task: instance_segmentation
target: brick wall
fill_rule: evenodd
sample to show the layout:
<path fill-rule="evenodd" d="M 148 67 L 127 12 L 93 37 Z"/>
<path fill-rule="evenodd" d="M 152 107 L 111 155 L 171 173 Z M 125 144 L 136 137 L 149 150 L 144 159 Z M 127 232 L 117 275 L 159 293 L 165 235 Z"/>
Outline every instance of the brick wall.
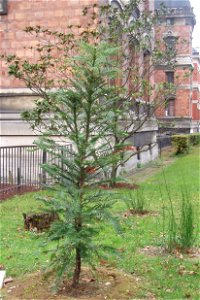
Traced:
<path fill-rule="evenodd" d="M 176 48 L 176 57 L 177 61 L 174 76 L 174 83 L 176 87 L 176 95 L 174 103 L 174 117 L 192 117 L 192 75 L 191 71 L 192 63 L 192 33 L 193 27 L 191 22 L 188 22 L 187 18 L 183 15 L 179 16 L 174 16 L 174 18 L 171 25 L 167 24 L 167 19 L 163 19 L 160 25 L 156 29 L 156 36 L 158 40 L 162 41 L 164 36 L 170 31 L 177 39 Z M 154 81 L 157 83 L 161 82 L 166 81 L 165 74 L 166 68 L 163 66 L 163 70 L 159 70 L 155 71 L 155 77 Z M 157 110 L 157 117 L 165 117 L 165 109 L 164 107 Z M 163 51 L 165 51 L 164 42 L 162 46 Z"/>
<path fill-rule="evenodd" d="M 196 61 L 194 61 L 194 65 L 193 76 L 193 82 L 197 82 L 200 83 L 200 64 Z"/>
<path fill-rule="evenodd" d="M 0 32 L 1 46 L 0 51 L 7 54 L 13 53 L 23 58 L 32 58 L 37 54 L 33 51 L 25 47 L 36 46 L 38 41 L 29 36 L 22 30 L 27 26 L 33 26 L 38 25 L 62 31 L 65 31 L 67 26 L 71 24 L 84 24 L 88 21 L 82 15 L 82 8 L 87 5 L 95 3 L 101 0 L 16 0 L 8 0 L 8 14 L 0 16 Z M 191 116 L 192 112 L 191 103 L 191 75 L 188 76 L 189 72 L 189 67 L 178 67 L 175 73 L 175 84 L 177 84 L 177 96 L 175 102 L 175 112 L 176 116 Z M 186 20 L 183 18 L 176 19 L 174 25 L 166 26 L 166 24 L 162 24 L 157 30 L 157 36 L 161 41 L 164 35 L 168 30 L 172 30 L 178 37 L 177 50 L 178 55 L 182 60 L 186 57 L 191 58 L 192 48 L 191 40 L 192 30 L 192 26 L 186 24 Z M 0 88 L 4 89 L 24 87 L 22 82 L 7 75 L 6 65 L 1 62 L 0 75 Z M 157 83 L 165 81 L 165 72 L 162 70 L 156 70 L 154 73 L 155 75 L 151 82 Z M 158 110 L 158 116 L 163 116 L 165 112 L 163 107 Z M 146 1 L 146 10 L 153 1 Z M 194 71 L 193 76 L 193 80 L 196 80 L 198 73 Z M 197 92 L 193 89 L 193 100 L 196 96 Z M 106 0 L 102 0 L 101 1 L 106 2 Z"/>
<path fill-rule="evenodd" d="M 192 99 L 192 114 L 193 120 L 200 121 L 200 57 L 196 56 L 198 57 L 193 58 L 194 65 L 193 78 L 193 82 Z"/>
<path fill-rule="evenodd" d="M 32 50 L 25 48 L 28 47 L 37 45 L 38 41 L 29 36 L 23 31 L 26 26 L 32 26 L 39 25 L 51 29 L 62 31 L 67 31 L 66 27 L 71 24 L 77 25 L 81 24 L 85 25 L 87 21 L 82 14 L 82 8 L 87 5 L 96 3 L 99 0 L 8 0 L 8 14 L 0 16 L 0 36 L 1 42 L 0 51 L 7 54 L 15 54 L 20 57 L 25 58 L 30 58 L 37 54 Z M 23 87 L 23 83 L 20 81 L 10 77 L 7 74 L 5 63 L 1 63 L 0 78 L 0 88 L 16 88 Z"/>

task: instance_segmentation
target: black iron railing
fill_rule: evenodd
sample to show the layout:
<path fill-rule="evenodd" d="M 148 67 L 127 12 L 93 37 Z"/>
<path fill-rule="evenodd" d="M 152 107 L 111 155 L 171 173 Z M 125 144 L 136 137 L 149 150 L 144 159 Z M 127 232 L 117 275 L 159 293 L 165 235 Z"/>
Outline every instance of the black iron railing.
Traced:
<path fill-rule="evenodd" d="M 56 155 L 49 154 L 49 153 L 43 150 L 38 148 L 37 146 L 32 145 L 30 146 L 22 146 L 0 147 L 0 199 L 5 199 L 7 194 L 13 194 L 20 193 L 23 191 L 28 191 L 40 189 L 44 184 L 49 184 L 53 183 L 53 179 L 42 169 L 41 165 L 49 162 L 52 164 L 62 164 Z M 71 143 L 66 145 L 57 147 L 56 151 L 61 153 L 61 154 L 65 153 L 69 156 L 72 151 L 72 147 Z"/>
<path fill-rule="evenodd" d="M 171 136 L 169 135 L 161 135 L 157 136 L 157 141 L 159 149 L 160 157 L 162 153 L 162 151 L 163 147 L 164 148 L 172 145 Z"/>

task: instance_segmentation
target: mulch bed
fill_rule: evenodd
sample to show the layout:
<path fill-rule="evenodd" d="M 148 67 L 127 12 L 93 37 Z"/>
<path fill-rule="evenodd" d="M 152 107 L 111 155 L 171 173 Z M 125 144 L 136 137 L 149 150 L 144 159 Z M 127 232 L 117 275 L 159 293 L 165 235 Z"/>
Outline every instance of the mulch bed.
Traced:
<path fill-rule="evenodd" d="M 40 189 L 34 186 L 20 186 L 8 184 L 0 184 L 0 201 L 3 201 L 12 197 L 16 195 L 20 195 L 24 194 L 28 192 L 34 192 L 39 190 Z M 105 190 L 120 189 L 128 189 L 132 190 L 140 188 L 139 187 L 139 185 L 135 184 L 131 184 L 123 182 L 119 182 L 115 184 L 112 187 L 105 184 L 101 185 L 101 188 Z"/>
<path fill-rule="evenodd" d="M 3 295 L 6 299 L 27 300 L 35 299 L 46 300 L 68 300 L 72 299 L 83 300 L 92 300 L 115 299 L 125 300 L 131 299 L 135 299 L 135 295 L 140 283 L 140 278 L 135 275 L 127 274 L 122 271 L 117 270 L 111 267 L 98 267 L 95 272 L 83 267 L 79 285 L 76 289 L 72 288 L 70 280 L 64 280 L 59 291 L 53 295 L 51 289 L 54 277 L 55 276 L 46 277 L 39 271 L 36 273 L 24 276 L 23 279 L 15 279 L 10 284 L 6 284 L 2 291 Z"/>
<path fill-rule="evenodd" d="M 33 186 L 22 186 L 7 184 L 0 184 L 0 202 L 8 199 L 16 195 L 20 195 L 24 194 L 28 192 L 34 192 L 40 190 L 37 187 Z"/>
<path fill-rule="evenodd" d="M 155 217 L 159 215 L 159 213 L 155 211 L 151 211 L 145 210 L 139 211 L 134 209 L 130 209 L 126 211 L 125 211 L 122 216 L 125 218 L 128 218 L 134 216 L 138 216 L 142 217 L 149 216 L 155 216 Z"/>

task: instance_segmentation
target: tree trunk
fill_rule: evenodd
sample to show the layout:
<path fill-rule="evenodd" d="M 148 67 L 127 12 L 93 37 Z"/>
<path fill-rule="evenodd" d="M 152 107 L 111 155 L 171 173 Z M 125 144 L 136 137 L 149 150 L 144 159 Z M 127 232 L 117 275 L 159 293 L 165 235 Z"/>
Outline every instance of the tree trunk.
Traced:
<path fill-rule="evenodd" d="M 75 267 L 74 271 L 72 285 L 73 288 L 75 288 L 78 286 L 80 277 L 81 269 L 81 246 L 77 244 L 76 249 Z M 76 232 L 78 233 L 81 231 L 82 227 L 82 217 L 81 208 L 79 214 L 75 219 L 75 224 L 74 224 Z M 84 185 L 85 172 L 84 168 L 81 168 L 80 173 L 81 175 L 79 181 L 79 189 L 83 189 Z M 80 196 L 80 207 L 82 202 L 83 196 L 83 191 L 81 191 Z M 84 160 L 85 154 L 81 160 L 82 161 Z"/>
<path fill-rule="evenodd" d="M 76 259 L 74 273 L 73 278 L 72 287 L 74 287 L 74 288 L 78 286 L 80 277 L 81 269 L 81 252 L 80 248 L 76 248 Z"/>
<path fill-rule="evenodd" d="M 116 183 L 117 176 L 117 172 L 118 166 L 114 165 L 113 164 L 112 168 L 110 182 L 110 186 L 113 187 Z"/>
<path fill-rule="evenodd" d="M 74 288 L 78 286 L 80 277 L 81 269 L 81 248 L 80 244 L 77 244 L 75 249 L 76 251 L 75 263 L 75 267 L 73 277 L 72 287 L 74 287 Z M 82 221 L 80 213 L 75 219 L 75 227 L 77 234 L 81 231 L 82 225 Z M 81 200 L 82 198 L 82 192 L 80 198 Z"/>

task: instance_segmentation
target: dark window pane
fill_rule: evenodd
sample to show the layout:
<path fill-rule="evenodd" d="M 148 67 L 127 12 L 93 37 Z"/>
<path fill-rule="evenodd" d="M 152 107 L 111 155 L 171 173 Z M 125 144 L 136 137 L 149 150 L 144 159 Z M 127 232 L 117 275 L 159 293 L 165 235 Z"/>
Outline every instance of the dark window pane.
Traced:
<path fill-rule="evenodd" d="M 7 0 L 0 0 L 0 15 L 8 14 L 7 13 Z"/>
<path fill-rule="evenodd" d="M 167 101 L 166 106 L 165 113 L 166 111 L 166 116 L 174 116 L 175 114 L 174 105 L 175 107 L 174 103 L 175 105 L 174 101 L 176 100 L 173 99 L 171 99 Z"/>
<path fill-rule="evenodd" d="M 168 83 L 174 83 L 174 72 L 166 72 L 166 78 Z"/>
<path fill-rule="evenodd" d="M 174 25 L 174 19 L 171 18 L 167 18 L 166 20 L 166 24 L 169 25 Z"/>

